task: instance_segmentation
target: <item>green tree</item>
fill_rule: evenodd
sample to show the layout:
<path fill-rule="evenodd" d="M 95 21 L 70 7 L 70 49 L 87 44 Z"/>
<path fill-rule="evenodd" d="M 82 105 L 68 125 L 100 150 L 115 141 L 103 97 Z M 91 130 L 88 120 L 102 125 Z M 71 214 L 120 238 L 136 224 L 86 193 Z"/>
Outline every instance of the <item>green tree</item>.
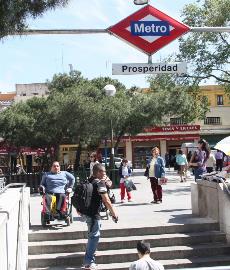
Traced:
<path fill-rule="evenodd" d="M 60 6 L 65 6 L 68 2 L 68 0 L 22 0 L 18 1 L 12 0 L 2 0 L 0 3 L 0 38 L 8 35 L 22 32 L 27 26 L 26 20 L 31 17 L 36 18 L 41 15 L 48 10 Z"/>
<path fill-rule="evenodd" d="M 229 33 L 201 32 L 194 32 L 184 36 L 184 37 L 180 39 L 180 53 L 178 54 L 176 60 L 183 61 L 190 63 L 189 74 L 184 76 L 191 82 L 197 84 L 201 81 L 212 78 L 216 80 L 220 84 L 224 84 L 228 88 L 230 94 L 230 74 L 229 70 L 230 58 L 230 46 Z M 186 24 L 192 27 L 201 27 L 205 26 L 212 27 L 224 27 L 229 26 L 230 16 L 230 0 L 202 0 L 195 3 L 186 5 L 182 11 L 183 21 Z"/>

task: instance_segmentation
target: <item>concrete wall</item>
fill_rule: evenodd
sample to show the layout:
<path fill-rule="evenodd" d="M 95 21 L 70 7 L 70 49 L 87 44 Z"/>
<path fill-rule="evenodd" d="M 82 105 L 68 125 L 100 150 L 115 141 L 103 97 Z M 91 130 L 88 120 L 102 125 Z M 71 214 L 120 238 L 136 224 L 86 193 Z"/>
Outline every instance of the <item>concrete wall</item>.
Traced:
<path fill-rule="evenodd" d="M 0 195 L 0 270 L 27 270 L 28 252 L 28 243 L 29 221 L 29 188 L 24 189 L 23 193 L 21 188 L 10 188 Z"/>
<path fill-rule="evenodd" d="M 228 242 L 230 243 L 230 210 L 229 212 L 230 206 L 230 195 L 224 190 L 223 185 L 214 182 L 204 181 L 204 180 L 196 183 L 192 183 L 191 186 L 192 213 L 201 217 L 211 218 L 219 222 L 221 231 L 225 232 L 227 237 Z"/>

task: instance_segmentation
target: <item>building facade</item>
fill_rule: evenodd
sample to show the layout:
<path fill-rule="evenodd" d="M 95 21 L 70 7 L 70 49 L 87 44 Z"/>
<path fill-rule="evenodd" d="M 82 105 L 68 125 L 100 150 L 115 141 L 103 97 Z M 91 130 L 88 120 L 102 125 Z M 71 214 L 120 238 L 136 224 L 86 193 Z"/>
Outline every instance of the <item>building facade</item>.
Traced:
<path fill-rule="evenodd" d="M 16 91 L 15 102 L 24 101 L 28 99 L 36 96 L 37 97 L 45 97 L 49 95 L 49 92 L 48 87 L 46 83 L 32 83 L 30 84 L 16 84 Z"/>
<path fill-rule="evenodd" d="M 16 93 L 15 92 L 11 93 L 1 93 L 0 91 L 0 111 L 1 111 L 10 106 L 13 104 L 15 96 L 16 96 Z"/>

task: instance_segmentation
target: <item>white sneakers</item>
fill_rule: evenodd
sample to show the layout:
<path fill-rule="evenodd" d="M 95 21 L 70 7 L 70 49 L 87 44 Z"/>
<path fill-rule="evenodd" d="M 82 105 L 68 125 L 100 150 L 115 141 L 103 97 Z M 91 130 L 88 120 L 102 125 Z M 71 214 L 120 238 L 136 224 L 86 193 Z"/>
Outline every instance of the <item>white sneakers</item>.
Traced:
<path fill-rule="evenodd" d="M 124 198 L 122 201 L 121 199 L 121 203 L 125 203 L 125 202 Z M 133 200 L 131 199 L 129 199 L 128 202 L 133 202 Z"/>
<path fill-rule="evenodd" d="M 93 263 L 89 265 L 84 265 L 80 268 L 82 269 L 87 270 L 96 270 L 97 268 L 97 264 Z"/>

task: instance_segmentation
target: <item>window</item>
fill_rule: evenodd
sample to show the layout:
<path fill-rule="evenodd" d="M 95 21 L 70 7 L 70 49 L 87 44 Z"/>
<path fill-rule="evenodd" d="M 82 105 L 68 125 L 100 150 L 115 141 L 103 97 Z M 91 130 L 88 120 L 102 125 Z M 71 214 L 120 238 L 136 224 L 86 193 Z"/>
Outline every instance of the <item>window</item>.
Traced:
<path fill-rule="evenodd" d="M 206 119 L 205 117 L 204 124 L 207 125 L 221 125 L 221 118 L 219 117 L 207 117 Z"/>
<path fill-rule="evenodd" d="M 34 96 L 39 95 L 39 94 L 35 92 L 36 93 L 33 93 Z"/>
<path fill-rule="evenodd" d="M 180 118 L 170 118 L 170 125 L 179 125 L 188 124 L 184 122 L 186 121 L 184 121 Z"/>
<path fill-rule="evenodd" d="M 217 105 L 224 105 L 223 96 L 224 95 L 217 95 Z"/>

